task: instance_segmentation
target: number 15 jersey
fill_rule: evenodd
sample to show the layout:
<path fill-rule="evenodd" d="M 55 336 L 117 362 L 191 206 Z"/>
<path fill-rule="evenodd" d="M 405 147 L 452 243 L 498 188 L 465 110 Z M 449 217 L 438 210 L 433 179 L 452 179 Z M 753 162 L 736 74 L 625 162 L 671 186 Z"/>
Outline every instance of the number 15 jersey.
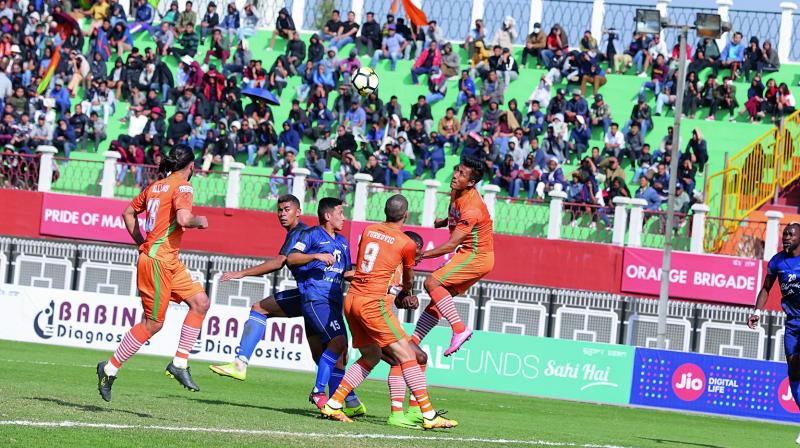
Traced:
<path fill-rule="evenodd" d="M 416 244 L 399 229 L 384 223 L 369 225 L 362 233 L 360 241 L 355 274 L 350 287 L 349 293 L 383 300 L 392 282 L 393 278 L 398 266 L 413 267 L 415 263 L 416 249 Z"/>

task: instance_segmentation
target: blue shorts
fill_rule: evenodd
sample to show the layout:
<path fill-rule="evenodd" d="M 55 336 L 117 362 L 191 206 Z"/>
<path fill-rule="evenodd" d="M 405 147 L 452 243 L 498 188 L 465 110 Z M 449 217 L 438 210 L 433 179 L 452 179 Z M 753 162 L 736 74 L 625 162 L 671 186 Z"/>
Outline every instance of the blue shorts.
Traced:
<path fill-rule="evenodd" d="M 326 344 L 336 337 L 341 336 L 346 336 L 343 315 L 343 308 L 342 304 L 328 301 L 329 300 L 304 300 L 302 304 L 302 312 L 307 330 L 319 336 L 322 343 Z"/>
<path fill-rule="evenodd" d="M 302 296 L 299 289 L 291 289 L 279 292 L 274 295 L 277 304 L 283 311 L 286 316 L 290 318 L 303 316 L 302 311 Z"/>
<path fill-rule="evenodd" d="M 787 316 L 784 329 L 784 344 L 785 354 L 787 358 L 792 355 L 800 355 L 800 317 L 791 316 Z"/>

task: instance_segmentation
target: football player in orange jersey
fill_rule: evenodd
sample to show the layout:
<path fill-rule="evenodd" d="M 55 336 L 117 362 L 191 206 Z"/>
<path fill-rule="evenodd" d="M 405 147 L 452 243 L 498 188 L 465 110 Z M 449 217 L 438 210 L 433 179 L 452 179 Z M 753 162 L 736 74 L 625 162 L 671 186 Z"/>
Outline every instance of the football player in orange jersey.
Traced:
<path fill-rule="evenodd" d="M 442 315 L 450 324 L 453 331 L 450 345 L 443 355 L 449 356 L 456 352 L 472 335 L 472 330 L 466 327 L 460 318 L 452 298 L 465 292 L 493 269 L 494 263 L 493 238 L 493 222 L 483 199 L 475 186 L 483 177 L 483 164 L 480 160 L 466 159 L 455 169 L 451 182 L 451 200 L 447 219 L 442 219 L 435 222 L 435 228 L 447 226 L 451 233 L 450 239 L 445 243 L 424 253 L 422 258 L 436 258 L 457 251 L 448 263 L 436 271 L 425 281 L 424 286 L 432 301 L 421 314 L 412 338 L 418 344 L 438 322 Z"/>
<path fill-rule="evenodd" d="M 166 369 L 166 373 L 192 392 L 200 389 L 192 379 L 188 365 L 188 355 L 199 334 L 204 318 L 209 307 L 209 299 L 202 284 L 193 280 L 188 270 L 178 258 L 182 234 L 186 228 L 204 229 L 209 226 L 206 217 L 192 215 L 193 190 L 189 180 L 193 174 L 195 156 L 192 150 L 185 146 L 177 146 L 161 161 L 158 171 L 160 179 L 143 190 L 122 213 L 127 229 L 140 251 L 137 267 L 137 285 L 140 292 L 144 311 L 143 320 L 126 333 L 115 353 L 108 361 L 103 361 L 97 364 L 98 390 L 105 401 L 111 401 L 111 390 L 121 364 L 134 354 L 154 335 L 161 330 L 170 301 L 188 303 L 189 310 L 184 321 L 176 354 Z M 145 231 L 148 235 L 142 238 L 137 215 L 146 212 Z"/>
<path fill-rule="evenodd" d="M 398 266 L 403 265 L 402 289 L 397 298 L 401 301 L 412 295 L 414 268 L 416 261 L 416 244 L 400 230 L 407 216 L 408 204 L 406 198 L 398 194 L 389 198 L 385 206 L 386 222 L 369 225 L 361 234 L 355 273 L 345 300 L 345 313 L 352 338 L 352 345 L 361 351 L 362 357 L 347 370 L 344 378 L 337 389 L 321 410 L 322 414 L 331 419 L 344 422 L 353 422 L 342 410 L 345 397 L 364 380 L 380 361 L 382 349 L 400 364 L 403 378 L 419 404 L 423 415 L 422 429 L 454 428 L 459 422 L 445 418 L 434 410 L 427 393 L 427 384 L 407 337 L 391 308 L 391 296 L 387 292 Z"/>

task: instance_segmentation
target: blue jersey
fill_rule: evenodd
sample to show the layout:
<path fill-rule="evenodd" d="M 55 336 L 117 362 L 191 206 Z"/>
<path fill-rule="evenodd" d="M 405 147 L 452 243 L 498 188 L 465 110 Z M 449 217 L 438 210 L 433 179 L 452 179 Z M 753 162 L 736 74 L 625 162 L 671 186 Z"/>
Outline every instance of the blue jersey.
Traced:
<path fill-rule="evenodd" d="M 295 245 L 302 235 L 303 231 L 304 231 L 310 228 L 300 220 L 295 227 L 288 232 L 286 236 L 283 244 L 279 252 L 280 255 L 287 257 Z M 297 268 L 290 268 L 292 275 L 297 279 Z"/>
<path fill-rule="evenodd" d="M 337 234 L 332 238 L 321 226 L 305 229 L 291 251 L 309 254 L 327 253 L 332 255 L 335 261 L 330 267 L 316 259 L 295 269 L 295 277 L 304 301 L 328 301 L 336 303 L 343 303 L 344 272 L 351 270 L 351 261 L 348 241 L 342 236 Z"/>
<path fill-rule="evenodd" d="M 768 264 L 768 275 L 776 276 L 779 284 L 782 295 L 782 307 L 787 316 L 792 317 L 800 317 L 800 257 L 794 257 L 784 251 L 782 251 L 771 258 Z"/>

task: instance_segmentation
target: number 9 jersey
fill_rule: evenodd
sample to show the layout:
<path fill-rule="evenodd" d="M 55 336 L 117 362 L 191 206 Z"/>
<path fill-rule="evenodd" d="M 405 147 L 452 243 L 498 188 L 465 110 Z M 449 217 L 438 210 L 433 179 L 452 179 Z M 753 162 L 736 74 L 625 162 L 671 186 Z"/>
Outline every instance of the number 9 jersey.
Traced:
<path fill-rule="evenodd" d="M 411 267 L 415 266 L 416 244 L 399 229 L 390 226 L 384 223 L 369 225 L 362 233 L 360 242 L 355 274 L 350 287 L 349 294 L 383 299 L 393 282 L 398 266 Z"/>

